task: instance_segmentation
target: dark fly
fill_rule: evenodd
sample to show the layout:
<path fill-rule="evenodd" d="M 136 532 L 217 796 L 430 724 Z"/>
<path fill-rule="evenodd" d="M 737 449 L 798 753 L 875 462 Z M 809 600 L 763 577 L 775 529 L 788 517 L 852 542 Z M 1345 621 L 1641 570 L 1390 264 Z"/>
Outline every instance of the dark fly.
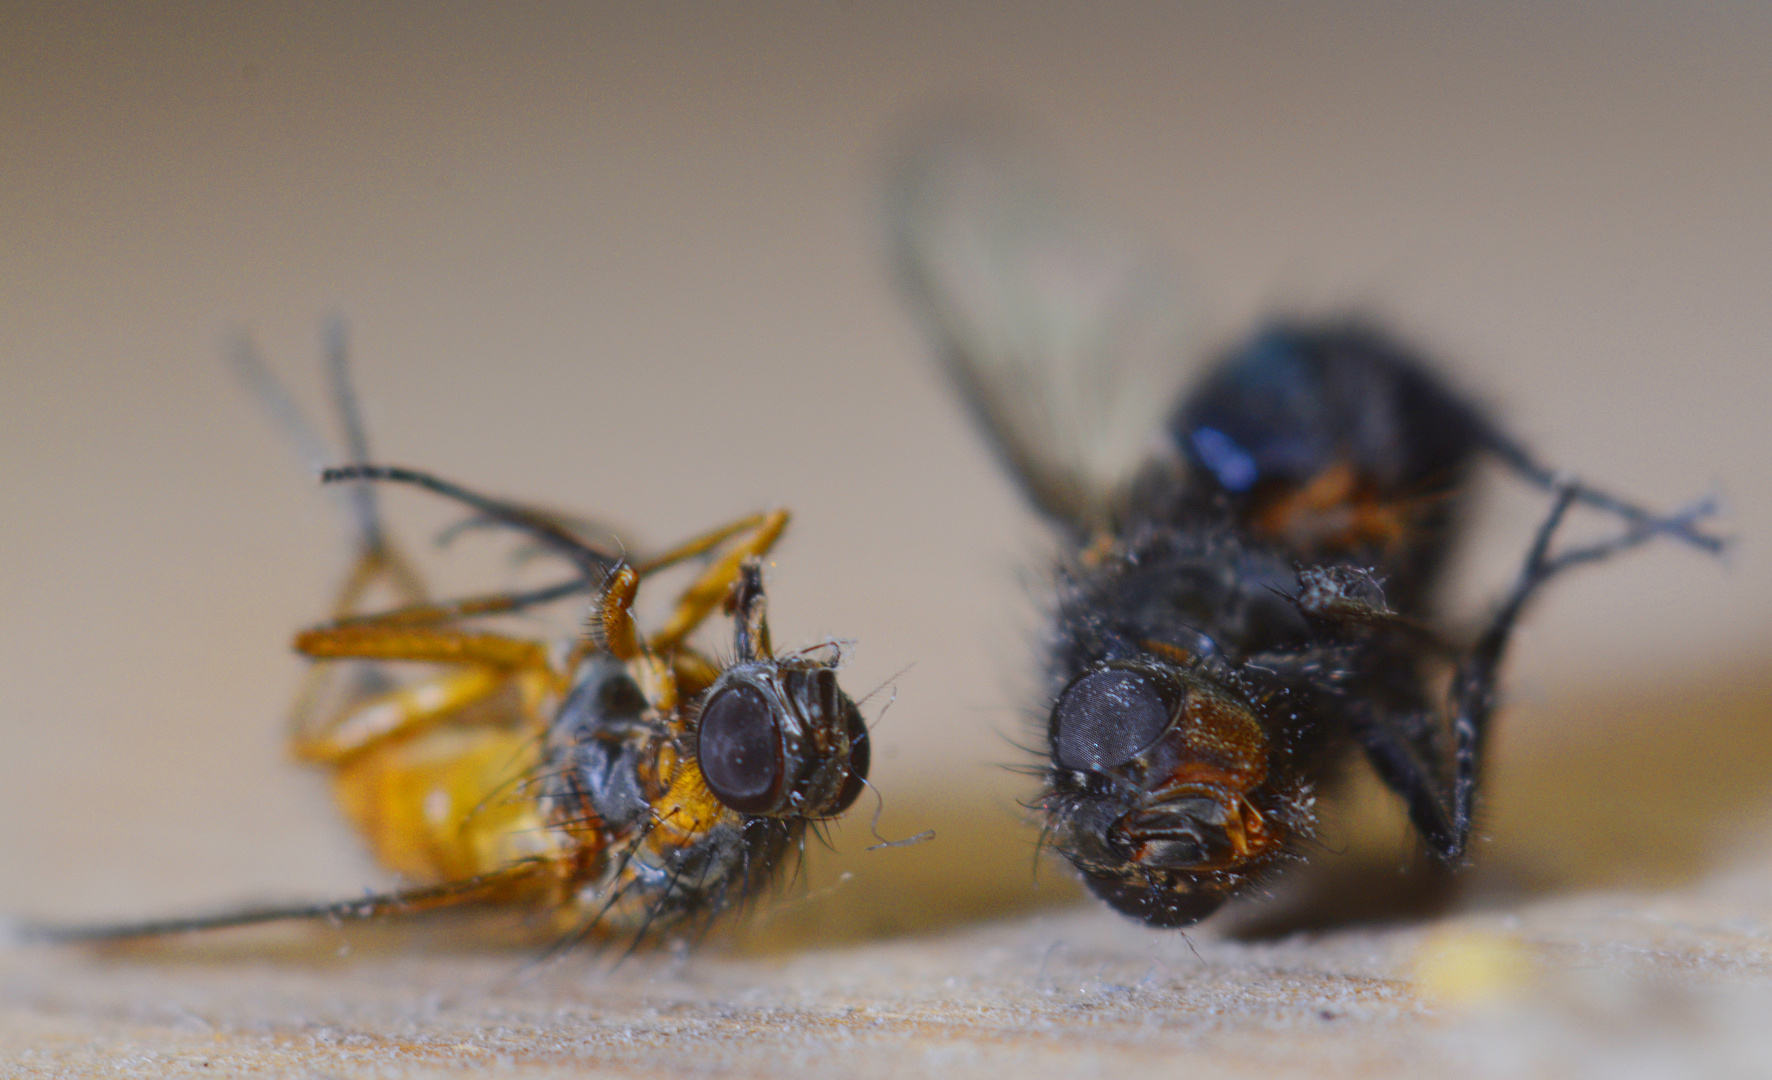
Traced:
<path fill-rule="evenodd" d="M 1182 349 L 1160 264 L 1076 213 L 1037 168 L 972 132 L 940 132 L 913 152 L 892 194 L 899 278 L 961 397 L 1030 501 L 1061 539 L 1047 651 L 1050 702 L 1043 733 L 1049 756 L 1037 808 L 1047 843 L 1073 865 L 1089 889 L 1116 909 L 1159 927 L 1189 926 L 1300 855 L 1316 830 L 1315 795 L 1349 755 L 1360 753 L 1403 804 L 1430 853 L 1449 865 L 1465 860 L 1502 660 L 1523 608 L 1561 573 L 1665 536 L 1714 553 L 1722 543 L 1698 527 L 1715 512 L 1709 501 L 1662 516 L 1541 465 L 1484 410 L 1454 390 L 1427 359 L 1376 325 L 1356 319 L 1273 322 L 1222 355 L 1191 390 L 1165 396 Z M 1474 469 L 1495 461 L 1551 498 L 1515 581 L 1474 634 L 1451 625 L 1437 609 L 1449 552 L 1464 527 Z M 1569 511 L 1580 504 L 1619 522 L 1611 536 L 1579 547 L 1552 544 Z M 1098 452 L 1130 426 L 1146 442 L 1136 457 Z"/>

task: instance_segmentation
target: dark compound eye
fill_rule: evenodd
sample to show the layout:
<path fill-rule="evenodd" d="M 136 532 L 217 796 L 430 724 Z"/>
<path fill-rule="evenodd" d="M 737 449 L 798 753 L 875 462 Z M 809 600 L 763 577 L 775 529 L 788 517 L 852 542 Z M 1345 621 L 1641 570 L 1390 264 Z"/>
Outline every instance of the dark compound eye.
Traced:
<path fill-rule="evenodd" d="M 780 723 L 767 698 L 755 688 L 738 683 L 713 695 L 702 711 L 698 735 L 698 760 L 709 789 L 723 804 L 742 813 L 758 813 L 773 809 L 782 785 L 784 767 Z"/>
<path fill-rule="evenodd" d="M 1084 675 L 1067 689 L 1053 710 L 1050 733 L 1054 756 L 1061 766 L 1071 769 L 1097 771 L 1123 764 L 1162 735 L 1168 725 L 1173 711 L 1167 696 L 1151 675 L 1132 670 L 1111 668 Z"/>
<path fill-rule="evenodd" d="M 871 753 L 869 733 L 858 709 L 849 703 L 847 721 L 851 750 L 849 765 L 849 774 L 831 812 L 841 813 L 847 810 L 861 794 L 870 767 Z"/>

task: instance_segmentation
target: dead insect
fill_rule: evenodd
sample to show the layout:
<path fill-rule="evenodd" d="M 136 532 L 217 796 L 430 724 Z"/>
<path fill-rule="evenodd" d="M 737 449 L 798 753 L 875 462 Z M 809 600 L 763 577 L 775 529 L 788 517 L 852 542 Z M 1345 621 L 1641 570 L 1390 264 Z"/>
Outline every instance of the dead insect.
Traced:
<path fill-rule="evenodd" d="M 1160 927 L 1189 926 L 1299 855 L 1314 831 L 1317 788 L 1356 748 L 1406 806 L 1414 827 L 1437 859 L 1455 866 L 1465 858 L 1503 656 L 1522 609 L 1556 576 L 1663 536 L 1715 553 L 1722 543 L 1697 527 L 1716 510 L 1708 501 L 1662 517 L 1546 467 L 1393 336 L 1358 320 L 1273 323 L 1227 354 L 1179 400 L 1135 376 L 1175 367 L 1176 341 L 1158 266 L 1077 217 L 1028 164 L 972 131 L 946 130 L 918 146 L 893 191 L 893 226 L 900 279 L 962 398 L 1028 498 L 1056 529 L 1062 542 L 1047 659 L 1051 699 L 1043 733 L 1049 755 L 1037 808 L 1047 843 L 1071 862 L 1089 889 L 1119 911 Z M 1448 552 L 1460 533 L 1474 467 L 1486 457 L 1551 495 L 1551 508 L 1529 546 L 1520 575 L 1476 633 L 1460 633 L 1435 612 Z M 1553 550 L 1552 537 L 1577 503 L 1612 516 L 1622 527 L 1603 541 Z M 1134 469 L 1104 470 L 1100 446 L 1129 421 L 1162 435 Z"/>
<path fill-rule="evenodd" d="M 651 558 L 630 561 L 587 540 L 594 528 L 467 490 L 423 472 L 362 464 L 368 449 L 343 370 L 342 338 L 333 337 L 333 385 L 353 464 L 325 470 L 323 480 L 412 483 L 470 508 L 477 523 L 514 531 L 574 567 L 572 577 L 546 588 L 433 602 L 383 528 L 367 483 L 354 503 L 358 556 L 329 623 L 297 634 L 295 648 L 318 663 L 295 709 L 291 743 L 296 757 L 329 770 L 341 805 L 383 864 L 414 885 L 356 899 L 115 926 L 39 929 L 35 936 L 65 941 L 125 938 L 293 919 L 358 918 L 471 903 L 515 904 L 541 911 L 560 948 L 590 938 L 698 930 L 763 887 L 810 828 L 844 813 L 865 787 L 871 746 L 860 710 L 838 685 L 836 645 L 777 655 L 770 642 L 760 562 L 781 537 L 789 516 L 782 509 L 736 521 Z M 490 631 L 480 622 L 588 592 L 593 595 L 584 636 L 563 645 Z M 654 574 L 694 559 L 706 562 L 661 628 L 642 633 L 632 612 L 639 590 Z M 304 445 L 318 444 L 263 365 L 244 351 L 242 369 Z M 732 619 L 731 659 L 721 662 L 687 641 L 718 610 Z M 380 586 L 396 596 L 393 610 L 363 614 L 361 599 Z M 392 668 L 414 662 L 441 671 L 399 683 Z"/>

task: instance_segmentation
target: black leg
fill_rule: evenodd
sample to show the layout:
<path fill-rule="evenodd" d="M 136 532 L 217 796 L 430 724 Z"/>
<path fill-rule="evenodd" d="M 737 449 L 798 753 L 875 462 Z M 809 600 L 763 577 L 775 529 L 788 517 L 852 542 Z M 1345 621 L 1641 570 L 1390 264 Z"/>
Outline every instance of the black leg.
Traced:
<path fill-rule="evenodd" d="M 735 624 L 735 655 L 740 662 L 771 658 L 773 654 L 766 619 L 766 603 L 759 560 L 753 557 L 744 562 L 738 582 L 734 583 L 729 605 Z"/>
<path fill-rule="evenodd" d="M 1412 824 L 1436 856 L 1445 861 L 1456 859 L 1463 846 L 1463 837 L 1448 806 L 1445 781 L 1409 730 L 1428 717 L 1418 715 L 1406 717 L 1390 716 L 1354 724 L 1353 733 L 1380 779 L 1403 800 Z"/>
<path fill-rule="evenodd" d="M 482 495 L 419 470 L 362 464 L 324 469 L 321 476 L 323 484 L 357 480 L 402 482 L 418 486 L 471 507 L 490 519 L 531 535 L 539 542 L 577 564 L 588 579 L 600 580 L 620 561 L 617 557 L 593 549 L 548 515 L 529 511 L 522 507 Z"/>
<path fill-rule="evenodd" d="M 1618 516 L 1634 528 L 1647 527 L 1651 532 L 1669 535 L 1709 553 L 1721 553 L 1728 545 L 1725 539 L 1701 531 L 1696 527 L 1699 521 L 1718 512 L 1714 500 L 1706 499 L 1695 505 L 1697 511 L 1665 516 L 1659 516 L 1627 500 L 1591 486 L 1549 468 L 1536 460 L 1518 443 L 1497 431 L 1489 430 L 1485 439 L 1487 446 L 1505 465 L 1530 483 L 1551 492 L 1572 491 L 1575 501 L 1592 508 Z"/>
<path fill-rule="evenodd" d="M 1498 670 L 1521 613 L 1537 591 L 1556 576 L 1573 567 L 1601 561 L 1661 536 L 1704 537 L 1695 526 L 1716 511 L 1707 499 L 1679 513 L 1663 517 L 1622 513 L 1628 528 L 1612 537 L 1552 554 L 1552 539 L 1576 502 L 1594 505 L 1587 495 L 1595 490 L 1565 479 L 1554 484 L 1555 502 L 1536 534 L 1518 578 L 1475 643 L 1458 659 L 1449 693 L 1453 760 L 1450 792 L 1446 791 L 1443 775 L 1420 750 L 1427 741 L 1416 737 L 1421 718 L 1412 716 L 1373 717 L 1355 720 L 1351 730 L 1384 782 L 1405 801 L 1413 823 L 1436 856 L 1449 863 L 1461 859 L 1468 844 L 1489 723 L 1495 707 Z"/>

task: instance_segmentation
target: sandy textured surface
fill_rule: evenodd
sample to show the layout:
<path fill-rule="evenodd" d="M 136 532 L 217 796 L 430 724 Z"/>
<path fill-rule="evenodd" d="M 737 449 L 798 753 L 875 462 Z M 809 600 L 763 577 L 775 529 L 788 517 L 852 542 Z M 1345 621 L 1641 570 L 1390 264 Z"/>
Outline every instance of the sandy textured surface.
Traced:
<path fill-rule="evenodd" d="M 438 953 L 412 940 L 393 948 L 361 947 L 365 934 L 321 931 L 268 952 L 231 941 L 124 957 L 21 951 L 0 957 L 0 1058 L 10 1074 L 420 1076 L 461 1074 L 578 1075 L 592 1069 L 620 1075 L 1071 1076 L 1591 1076 L 1762 1075 L 1772 1060 L 1772 870 L 1724 875 L 1669 895 L 1597 893 L 1391 930 L 1351 930 L 1259 944 L 1228 941 L 1211 932 L 1160 936 L 1096 911 L 1068 912 L 883 943 L 769 956 L 643 957 L 611 970 L 584 955 L 535 971 L 519 955 Z"/>

